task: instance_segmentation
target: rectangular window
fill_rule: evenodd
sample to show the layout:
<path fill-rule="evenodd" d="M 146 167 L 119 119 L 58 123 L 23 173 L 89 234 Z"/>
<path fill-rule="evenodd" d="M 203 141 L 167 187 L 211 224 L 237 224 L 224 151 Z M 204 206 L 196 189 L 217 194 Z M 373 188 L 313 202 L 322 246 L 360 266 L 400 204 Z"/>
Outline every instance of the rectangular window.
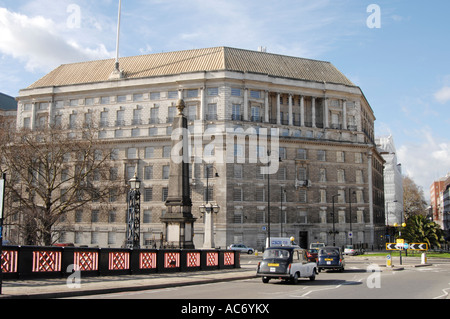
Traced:
<path fill-rule="evenodd" d="M 153 189 L 151 188 L 145 188 L 144 191 L 144 202 L 148 202 L 153 200 Z"/>
<path fill-rule="evenodd" d="M 242 94 L 241 93 L 241 89 L 237 88 L 231 88 L 231 95 L 234 96 L 239 96 L 239 98 Z"/>
<path fill-rule="evenodd" d="M 96 223 L 99 222 L 99 210 L 92 210 L 91 215 L 91 221 L 92 223 Z"/>
<path fill-rule="evenodd" d="M 150 100 L 160 100 L 160 92 L 153 92 L 151 93 L 150 94 Z"/>
<path fill-rule="evenodd" d="M 146 166 L 144 169 L 144 179 L 147 180 L 153 179 L 153 166 Z"/>
<path fill-rule="evenodd" d="M 170 166 L 168 165 L 164 165 L 163 168 L 162 175 L 162 179 L 169 179 L 169 172 Z"/>
<path fill-rule="evenodd" d="M 251 98 L 260 99 L 261 97 L 261 92 L 259 91 L 250 90 L 250 96 Z"/>
<path fill-rule="evenodd" d="M 233 195 L 233 200 L 235 201 L 239 201 L 239 202 L 243 200 L 243 195 L 242 188 L 234 188 Z"/>
<path fill-rule="evenodd" d="M 217 104 L 213 103 L 215 104 L 208 104 L 207 107 L 207 120 L 217 120 Z"/>
<path fill-rule="evenodd" d="M 198 97 L 198 89 L 190 89 L 188 90 L 187 91 L 187 97 L 189 98 L 193 98 Z"/>
<path fill-rule="evenodd" d="M 148 209 L 146 209 L 145 211 L 144 209 L 143 219 L 143 223 L 151 223 L 152 221 L 151 217 L 152 211 Z"/>
<path fill-rule="evenodd" d="M 324 150 L 318 150 L 317 153 L 317 160 L 320 161 L 326 161 L 326 151 Z"/>
<path fill-rule="evenodd" d="M 168 196 L 168 187 L 163 187 L 162 190 L 162 201 L 165 202 Z"/>
<path fill-rule="evenodd" d="M 241 115 L 241 105 L 239 104 L 232 104 L 232 120 L 242 120 Z"/>
<path fill-rule="evenodd" d="M 302 203 L 306 203 L 307 201 L 307 194 L 306 190 L 302 189 L 300 189 L 299 192 L 299 202 Z"/>
<path fill-rule="evenodd" d="M 234 212 L 234 216 L 233 220 L 235 224 L 242 224 L 243 222 L 243 216 L 242 211 L 236 211 Z"/>
<path fill-rule="evenodd" d="M 265 189 L 263 188 L 257 188 L 256 191 L 256 196 L 255 200 L 260 202 L 264 202 L 265 200 Z"/>
<path fill-rule="evenodd" d="M 169 91 L 168 94 L 168 99 L 178 99 L 178 91 Z"/>

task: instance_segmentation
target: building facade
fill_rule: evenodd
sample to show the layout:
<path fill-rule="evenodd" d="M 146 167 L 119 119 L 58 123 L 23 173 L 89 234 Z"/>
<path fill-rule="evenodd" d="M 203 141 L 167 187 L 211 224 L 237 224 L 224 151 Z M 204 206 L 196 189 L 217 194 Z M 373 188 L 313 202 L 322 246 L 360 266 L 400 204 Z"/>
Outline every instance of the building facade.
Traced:
<path fill-rule="evenodd" d="M 171 147 L 172 125 L 178 99 L 184 99 L 190 139 L 190 179 L 193 216 L 197 218 L 194 228 L 194 245 L 202 248 L 204 227 L 199 208 L 207 199 L 218 204 L 221 210 L 215 218 L 215 247 L 224 247 L 233 243 L 243 243 L 261 250 L 270 228 L 270 237 L 294 236 L 303 248 L 316 241 L 343 245 L 351 242 L 365 244 L 370 247 L 382 245 L 385 228 L 383 170 L 384 161 L 376 148 L 374 136 L 374 113 L 363 93 L 330 63 L 261 52 L 222 47 L 120 58 L 120 75 L 110 77 L 114 69 L 114 60 L 108 60 L 62 65 L 19 93 L 17 126 L 38 129 L 43 126 L 68 124 L 69 128 L 85 124 L 98 125 L 98 137 L 114 151 L 117 171 L 125 183 L 136 173 L 141 180 L 141 247 L 159 245 L 162 231 L 161 216 L 165 215 L 170 162 L 174 154 Z M 113 198 L 114 210 L 103 216 L 86 207 L 64 221 L 73 229 L 64 233 L 60 240 L 78 245 L 120 247 L 124 245 L 126 200 L 124 195 Z"/>
<path fill-rule="evenodd" d="M 401 164 L 397 162 L 396 149 L 392 135 L 377 138 L 376 142 L 379 152 L 385 161 L 384 168 L 384 186 L 385 206 L 386 226 L 392 226 L 396 223 L 400 225 L 405 221 L 403 210 L 403 182 Z"/>
<path fill-rule="evenodd" d="M 448 195 L 448 190 L 450 186 L 450 173 L 436 181 L 434 181 L 430 187 L 430 194 L 431 214 L 432 220 L 441 226 L 442 229 L 448 232 L 449 230 L 449 222 L 450 218 L 448 213 L 450 210 Z"/>
<path fill-rule="evenodd" d="M 1 93 L 0 94 L 0 124 L 3 130 L 3 128 L 8 127 L 15 126 L 17 114 L 17 101 L 12 97 L 8 95 Z"/>

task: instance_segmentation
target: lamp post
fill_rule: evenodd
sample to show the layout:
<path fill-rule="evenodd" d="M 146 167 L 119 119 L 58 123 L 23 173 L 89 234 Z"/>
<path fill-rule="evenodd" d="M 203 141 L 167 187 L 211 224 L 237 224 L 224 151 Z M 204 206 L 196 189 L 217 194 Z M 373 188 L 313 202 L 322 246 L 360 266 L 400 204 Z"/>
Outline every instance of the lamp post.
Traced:
<path fill-rule="evenodd" d="M 270 160 L 271 152 L 269 149 L 267 152 L 268 159 L 267 166 L 268 171 L 267 174 L 268 181 L 267 183 L 268 195 L 267 199 L 268 211 L 268 223 L 267 230 L 268 234 L 267 243 L 267 247 L 270 247 L 270 239 L 271 233 L 270 224 L 271 226 L 270 217 L 270 170 L 271 162 Z M 278 161 L 281 162 L 282 162 L 281 157 L 278 157 Z"/>
<path fill-rule="evenodd" d="M 135 173 L 134 177 L 130 179 L 129 183 L 130 185 L 130 190 L 128 191 L 127 202 L 127 226 L 126 237 L 127 235 L 126 243 L 126 247 L 131 249 L 136 248 L 140 248 L 140 186 L 141 182 Z"/>
<path fill-rule="evenodd" d="M 203 248 L 215 248 L 214 235 L 214 214 L 219 213 L 220 209 L 219 205 L 216 203 L 209 203 L 209 168 L 216 169 L 212 166 L 207 166 L 206 169 L 207 186 L 206 189 L 206 203 L 200 206 L 200 211 L 204 216 L 205 229 L 204 234 L 204 241 Z M 214 177 L 219 177 L 217 170 Z"/>
<path fill-rule="evenodd" d="M 2 273 L 3 261 L 3 229 L 4 207 L 5 189 L 6 177 L 6 173 L 2 173 L 2 178 L 0 181 L 0 295 L 2 294 L 3 272 Z"/>
<path fill-rule="evenodd" d="M 402 222 L 401 225 L 400 225 L 396 223 L 394 223 L 393 227 L 399 227 L 399 239 L 401 236 L 401 227 L 406 227 L 406 223 Z M 400 265 L 402 265 L 402 250 L 404 249 L 402 246 L 400 250 L 399 248 L 400 261 Z"/>
<path fill-rule="evenodd" d="M 333 231 L 332 229 L 333 237 L 333 246 L 336 246 L 335 235 L 336 234 L 335 227 L 335 197 L 341 196 L 339 195 L 341 194 L 337 194 L 332 196 L 332 213 Z"/>
<path fill-rule="evenodd" d="M 283 189 L 282 185 L 280 188 L 280 222 L 280 237 L 283 237 L 283 203 L 283 198 L 286 193 L 286 189 Z"/>
<path fill-rule="evenodd" d="M 349 189 L 349 204 L 350 222 L 350 232 L 352 235 L 350 237 L 350 244 L 353 245 L 353 241 L 352 224 L 352 209 L 351 205 L 352 203 L 351 198 L 352 200 L 352 195 L 355 195 L 356 193 L 354 190 L 352 193 L 352 189 Z"/>

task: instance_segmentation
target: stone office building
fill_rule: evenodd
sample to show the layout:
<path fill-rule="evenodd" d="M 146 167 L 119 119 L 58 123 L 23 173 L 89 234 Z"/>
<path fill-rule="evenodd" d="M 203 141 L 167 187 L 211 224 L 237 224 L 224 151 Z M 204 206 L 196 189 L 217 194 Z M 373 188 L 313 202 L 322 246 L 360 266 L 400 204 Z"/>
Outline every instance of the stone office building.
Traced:
<path fill-rule="evenodd" d="M 125 183 L 136 173 L 141 180 L 141 247 L 159 242 L 162 226 L 159 218 L 165 213 L 171 150 L 172 121 L 176 111 L 176 101 L 181 98 L 185 101 L 191 139 L 190 172 L 192 211 L 196 218 L 194 242 L 197 248 L 202 248 L 204 227 L 199 208 L 207 199 L 218 204 L 221 210 L 215 218 L 215 247 L 224 247 L 233 243 L 243 243 L 261 250 L 270 227 L 271 237 L 292 236 L 304 247 L 314 242 L 342 245 L 352 242 L 379 246 L 384 229 L 383 161 L 374 144 L 374 113 L 362 91 L 330 63 L 262 52 L 223 47 L 209 48 L 120 58 L 120 73 L 114 73 L 114 59 L 62 65 L 19 92 L 17 126 L 38 129 L 42 125 L 83 122 L 98 124 L 98 136 L 113 149 Z M 64 220 L 72 226 L 59 240 L 79 245 L 121 247 L 125 242 L 125 194 L 114 199 L 114 216 L 96 216 L 97 212 L 88 207 Z M 260 169 L 270 167 L 276 168 L 267 174 Z M 267 150 L 271 156 L 268 163 Z"/>

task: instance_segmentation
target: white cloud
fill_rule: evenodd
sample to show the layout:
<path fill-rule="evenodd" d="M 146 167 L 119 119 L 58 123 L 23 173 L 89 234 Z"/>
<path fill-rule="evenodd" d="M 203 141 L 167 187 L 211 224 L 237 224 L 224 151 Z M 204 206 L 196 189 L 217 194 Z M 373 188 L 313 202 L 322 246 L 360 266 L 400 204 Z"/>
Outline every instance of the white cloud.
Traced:
<path fill-rule="evenodd" d="M 2 53 L 11 56 L 24 62 L 27 71 L 48 71 L 61 64 L 79 61 L 107 58 L 112 56 L 103 44 L 98 44 L 93 48 L 86 47 L 74 40 L 69 40 L 59 32 L 60 28 L 52 19 L 45 18 L 41 16 L 31 17 L 10 11 L 4 8 L 0 8 L 0 51 Z"/>
<path fill-rule="evenodd" d="M 448 86 L 444 86 L 444 87 L 435 93 L 434 96 L 437 101 L 444 104 L 445 103 L 449 101 L 450 101 L 450 87 Z"/>
<path fill-rule="evenodd" d="M 403 174 L 411 177 L 417 184 L 423 188 L 425 197 L 429 199 L 429 188 L 433 181 L 445 176 L 450 170 L 450 141 L 441 140 L 433 135 L 430 128 L 426 127 L 420 130 L 412 131 L 412 141 L 401 146 L 397 151 L 398 159 L 402 166 Z"/>

